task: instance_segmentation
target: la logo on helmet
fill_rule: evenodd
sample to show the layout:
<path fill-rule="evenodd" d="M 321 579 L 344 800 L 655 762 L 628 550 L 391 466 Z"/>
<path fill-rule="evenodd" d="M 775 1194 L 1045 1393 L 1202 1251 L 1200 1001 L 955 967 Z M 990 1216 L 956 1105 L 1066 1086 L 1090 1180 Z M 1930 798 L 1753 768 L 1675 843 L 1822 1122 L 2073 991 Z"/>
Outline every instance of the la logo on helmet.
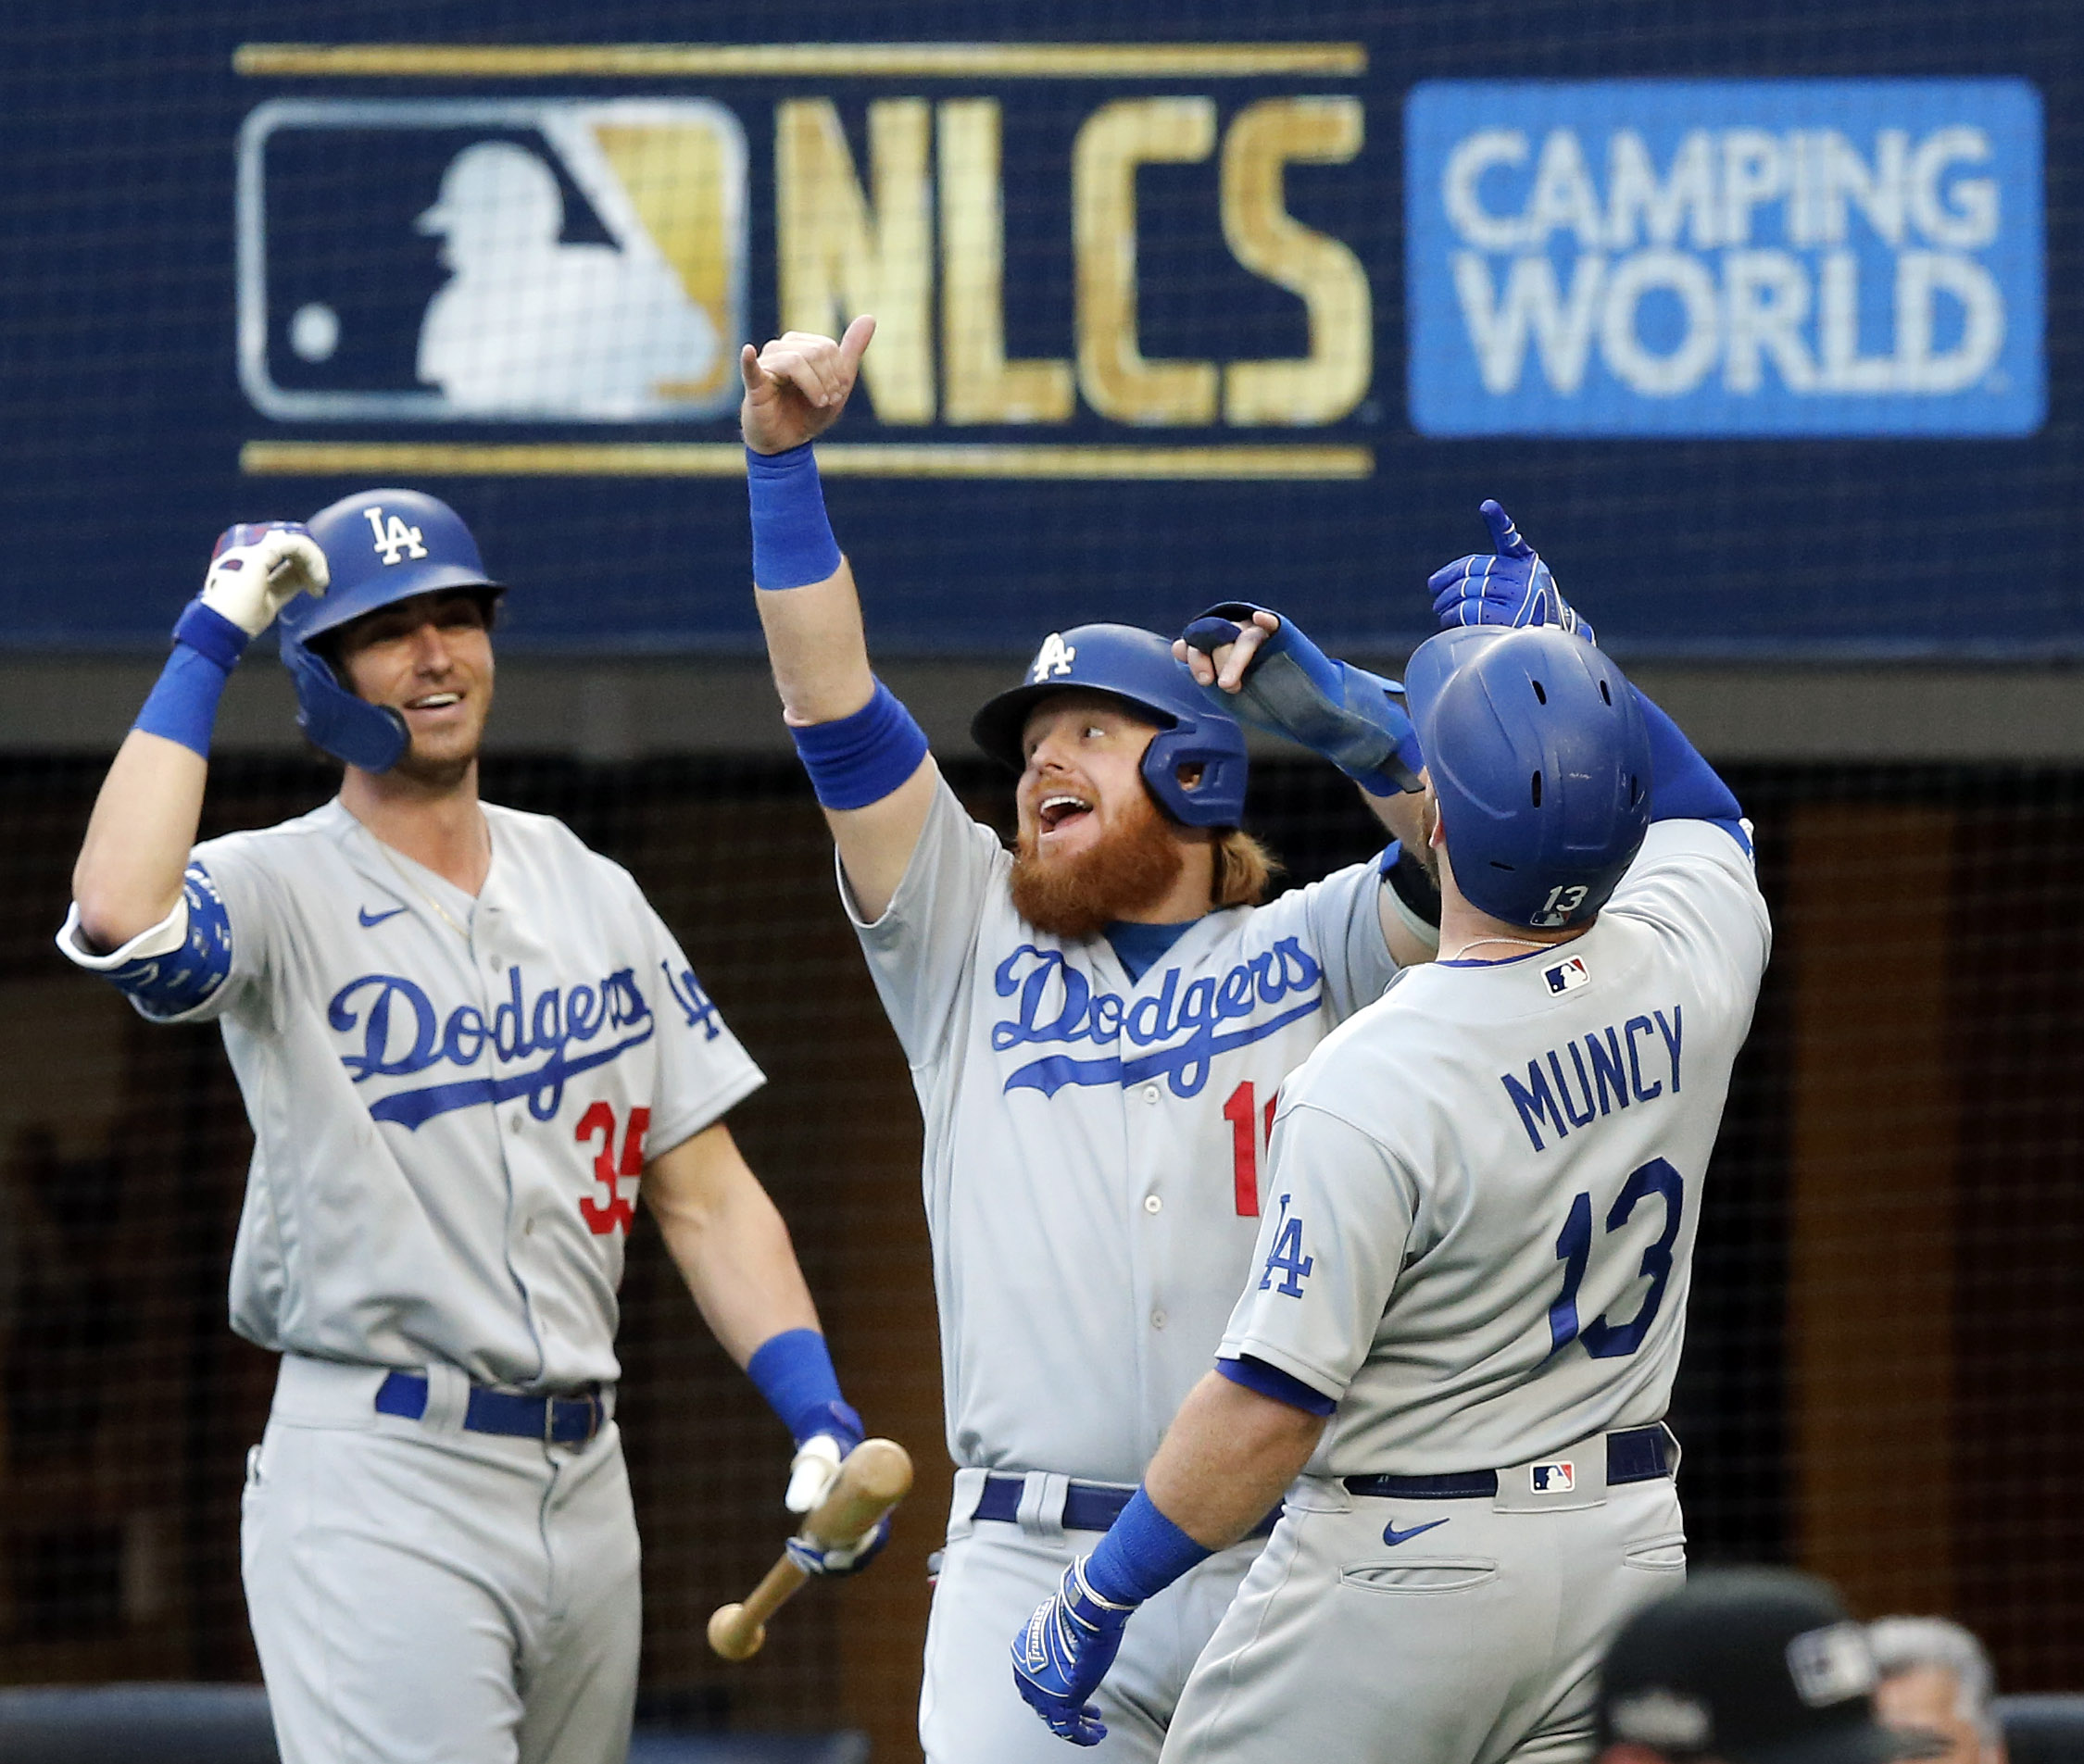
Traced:
<path fill-rule="evenodd" d="M 393 513 L 386 521 L 380 507 L 371 507 L 362 511 L 372 528 L 374 548 L 385 565 L 394 565 L 407 557 L 417 559 L 425 557 L 430 554 L 422 540 L 422 530 L 417 526 L 408 527 L 401 518 Z"/>
<path fill-rule="evenodd" d="M 1075 648 L 1065 644 L 1061 633 L 1051 632 L 1042 644 L 1031 670 L 1031 677 L 1037 684 L 1052 675 L 1061 677 L 1069 674 L 1077 652 Z"/>

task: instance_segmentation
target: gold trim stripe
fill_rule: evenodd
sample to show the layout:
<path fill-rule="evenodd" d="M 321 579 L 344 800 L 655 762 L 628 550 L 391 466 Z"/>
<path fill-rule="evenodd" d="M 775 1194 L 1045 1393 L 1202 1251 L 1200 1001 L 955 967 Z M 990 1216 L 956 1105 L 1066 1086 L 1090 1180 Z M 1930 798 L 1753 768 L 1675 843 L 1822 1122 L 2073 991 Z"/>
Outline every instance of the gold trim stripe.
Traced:
<path fill-rule="evenodd" d="M 1372 448 L 1342 445 L 1124 446 L 1055 444 L 895 443 L 820 444 L 822 474 L 832 477 L 979 479 L 1046 481 L 1308 481 L 1368 479 L 1375 469 Z M 744 473 L 744 450 L 735 443 L 484 444 L 453 443 L 248 441 L 240 451 L 241 470 L 252 476 L 481 476 L 496 477 L 733 478 Z"/>
<path fill-rule="evenodd" d="M 941 43 L 690 44 L 245 44 L 233 51 L 233 70 L 248 77 L 408 77 L 524 79 L 560 77 L 1048 78 L 1236 78 L 1307 75 L 1356 76 L 1367 72 L 1367 48 L 1361 43 L 1006 44 Z"/>

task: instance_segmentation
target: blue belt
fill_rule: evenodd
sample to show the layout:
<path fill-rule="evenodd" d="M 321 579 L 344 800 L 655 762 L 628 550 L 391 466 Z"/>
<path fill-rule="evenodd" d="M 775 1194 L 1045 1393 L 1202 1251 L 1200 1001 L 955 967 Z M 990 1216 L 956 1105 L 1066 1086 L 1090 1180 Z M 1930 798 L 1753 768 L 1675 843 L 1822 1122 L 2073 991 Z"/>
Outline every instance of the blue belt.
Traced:
<path fill-rule="evenodd" d="M 1073 1482 L 1067 1487 L 1061 1521 L 1063 1530 L 1102 1532 L 1110 1529 L 1136 1492 L 1113 1486 Z M 1017 1524 L 1026 1483 L 1023 1476 L 990 1473 L 973 1515 L 973 1519 Z M 1247 1536 L 1262 1537 L 1271 1533 L 1282 1511 L 1278 1505 Z"/>
<path fill-rule="evenodd" d="M 1345 1477 L 1344 1487 L 1353 1495 L 1410 1499 L 1492 1498 L 1499 1493 L 1499 1474 L 1495 1470 L 1414 1476 L 1372 1475 Z M 1672 1437 L 1663 1423 L 1606 1434 L 1607 1481 L 1609 1487 L 1666 1477 L 1672 1473 L 1665 1443 Z"/>
<path fill-rule="evenodd" d="M 523 1395 L 471 1385 L 462 1424 L 467 1432 L 539 1439 L 546 1443 L 573 1445 L 588 1443 L 606 1423 L 605 1408 L 597 1394 L 571 1398 Z M 373 1404 L 376 1411 L 415 1420 L 423 1418 L 429 1400 L 429 1382 L 423 1375 L 392 1370 L 378 1389 Z"/>

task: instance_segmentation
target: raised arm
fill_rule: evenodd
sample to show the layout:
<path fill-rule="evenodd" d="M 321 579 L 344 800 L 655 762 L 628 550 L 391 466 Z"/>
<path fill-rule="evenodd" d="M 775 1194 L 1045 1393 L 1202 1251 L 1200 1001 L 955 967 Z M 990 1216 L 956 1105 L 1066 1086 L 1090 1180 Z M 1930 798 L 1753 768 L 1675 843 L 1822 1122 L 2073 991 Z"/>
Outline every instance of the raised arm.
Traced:
<path fill-rule="evenodd" d="M 1521 533 L 1499 502 L 1487 499 L 1479 510 L 1492 534 L 1493 554 L 1472 554 L 1441 568 L 1428 582 L 1442 629 L 1481 625 L 1510 627 L 1549 625 L 1594 643 L 1593 628 L 1564 600 L 1550 568 Z M 1635 687 L 1650 732 L 1652 763 L 1651 820 L 1698 819 L 1721 826 L 1748 852 L 1751 844 L 1738 799 L 1666 713 Z"/>
<path fill-rule="evenodd" d="M 203 590 L 176 624 L 172 655 L 104 780 L 73 873 L 74 932 L 88 954 L 113 952 L 169 920 L 181 898 L 183 874 L 198 828 L 210 737 L 220 695 L 245 644 L 271 622 L 282 605 L 298 591 L 322 593 L 328 579 L 324 555 L 301 527 L 275 524 L 232 528 L 220 538 Z M 166 946 L 179 946 L 178 927 Z"/>
<path fill-rule="evenodd" d="M 1387 855 L 1376 908 L 1385 941 L 1398 964 L 1408 967 L 1431 959 L 1437 949 L 1437 891 L 1419 855 L 1426 850 L 1417 744 L 1400 703 L 1400 686 L 1324 655 L 1290 619 L 1246 603 L 1224 603 L 1195 620 L 1173 648 L 1205 692 L 1221 699 L 1229 713 L 1262 731 L 1290 739 L 1329 759 L 1353 781 L 1364 804 L 1398 843 Z"/>
<path fill-rule="evenodd" d="M 785 716 L 824 808 L 857 907 L 867 920 L 878 919 L 892 901 L 924 826 L 939 776 L 916 724 L 871 672 L 856 582 L 830 529 L 810 444 L 837 419 L 852 390 L 875 322 L 864 315 L 838 341 L 792 331 L 758 351 L 748 343 L 742 351 L 742 426 L 748 455 L 756 600 Z"/>

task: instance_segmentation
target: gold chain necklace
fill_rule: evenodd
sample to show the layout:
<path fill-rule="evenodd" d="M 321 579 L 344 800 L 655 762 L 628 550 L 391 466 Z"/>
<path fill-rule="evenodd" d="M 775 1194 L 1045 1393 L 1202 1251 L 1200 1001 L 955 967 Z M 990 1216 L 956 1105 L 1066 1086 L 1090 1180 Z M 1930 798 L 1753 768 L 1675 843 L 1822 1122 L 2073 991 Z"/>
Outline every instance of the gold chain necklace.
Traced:
<path fill-rule="evenodd" d="M 471 932 L 446 908 L 439 899 L 424 888 L 398 861 L 383 840 L 370 830 L 370 835 L 383 859 L 399 878 L 416 894 L 468 945 L 471 940 Z M 487 826 L 487 842 L 489 845 L 489 830 Z"/>

